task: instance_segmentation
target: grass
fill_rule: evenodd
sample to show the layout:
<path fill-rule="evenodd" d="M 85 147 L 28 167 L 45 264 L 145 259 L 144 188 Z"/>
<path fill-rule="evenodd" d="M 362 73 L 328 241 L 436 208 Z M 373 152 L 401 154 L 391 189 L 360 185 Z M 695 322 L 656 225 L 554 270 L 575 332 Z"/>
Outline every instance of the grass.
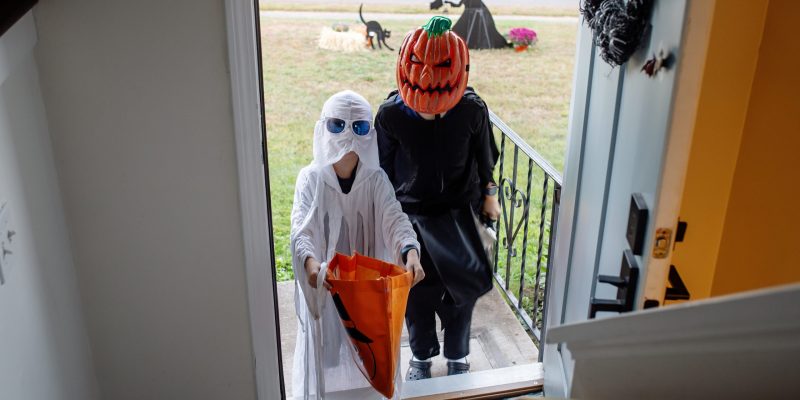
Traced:
<path fill-rule="evenodd" d="M 357 12 L 358 8 L 351 4 L 331 3 L 320 2 L 319 4 L 268 1 L 260 3 L 260 10 L 265 11 L 290 11 Z M 504 7 L 493 6 L 489 9 L 495 15 L 554 16 L 576 16 L 578 12 L 577 7 L 571 8 L 538 6 Z M 364 9 L 365 18 L 369 18 L 370 13 L 426 14 L 431 12 L 427 2 L 409 2 L 412 4 L 367 4 Z M 456 18 L 462 13 L 464 7 L 454 8 L 447 5 L 436 12 Z"/>
<path fill-rule="evenodd" d="M 395 86 L 396 52 L 382 51 L 345 54 L 318 49 L 316 43 L 321 29 L 339 20 L 295 20 L 263 17 L 261 21 L 269 163 L 277 273 L 279 281 L 292 278 L 288 239 L 295 178 L 299 170 L 311 161 L 313 128 L 325 100 L 336 91 L 351 89 L 364 95 L 375 109 Z M 527 21 L 507 21 L 497 20 L 498 31 L 505 33 L 512 27 L 523 26 L 535 29 L 539 35 L 539 42 L 525 53 L 515 53 L 512 49 L 471 51 L 470 85 L 484 98 L 491 109 L 558 169 L 562 169 L 565 149 L 577 27 L 570 23 L 534 23 Z M 405 32 L 424 23 L 428 17 L 422 14 L 419 20 L 386 20 L 381 23 L 395 34 L 388 41 L 397 50 Z M 541 193 L 541 182 L 535 183 L 531 197 L 538 204 Z M 513 161 L 506 154 L 506 173 Z M 538 206 L 532 204 L 532 212 L 538 219 Z M 517 184 L 524 187 L 526 180 L 524 176 Z M 356 13 L 353 20 L 343 22 L 356 23 Z"/>

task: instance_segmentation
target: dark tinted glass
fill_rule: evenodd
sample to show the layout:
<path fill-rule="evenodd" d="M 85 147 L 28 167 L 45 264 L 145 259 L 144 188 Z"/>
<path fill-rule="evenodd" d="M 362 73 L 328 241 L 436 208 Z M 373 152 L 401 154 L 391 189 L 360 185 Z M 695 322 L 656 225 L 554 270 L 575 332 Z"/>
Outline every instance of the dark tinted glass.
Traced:
<path fill-rule="evenodd" d="M 370 122 L 366 120 L 359 120 L 353 122 L 353 131 L 356 135 L 361 136 L 367 135 L 370 131 Z"/>
<path fill-rule="evenodd" d="M 346 124 L 344 120 L 336 118 L 326 118 L 326 129 L 330 132 L 334 134 L 338 134 L 344 131 Z"/>

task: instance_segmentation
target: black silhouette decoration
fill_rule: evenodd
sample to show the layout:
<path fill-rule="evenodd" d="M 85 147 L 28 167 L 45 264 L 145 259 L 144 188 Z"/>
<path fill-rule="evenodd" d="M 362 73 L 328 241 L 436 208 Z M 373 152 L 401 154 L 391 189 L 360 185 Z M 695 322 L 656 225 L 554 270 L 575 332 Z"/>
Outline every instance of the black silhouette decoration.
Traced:
<path fill-rule="evenodd" d="M 449 0 L 436 0 L 430 3 L 431 9 L 437 9 L 441 7 L 446 3 L 454 7 L 464 6 L 465 10 L 459 19 L 452 28 L 453 31 L 464 39 L 469 49 L 484 49 L 509 47 L 510 45 L 503 36 L 497 30 L 491 13 L 482 0 L 459 0 L 457 3 Z"/>
<path fill-rule="evenodd" d="M 363 4 L 361 4 L 359 8 L 359 16 L 361 20 L 366 26 L 366 39 L 374 50 L 376 41 L 380 50 L 384 46 L 391 51 L 395 51 L 386 43 L 386 39 L 391 37 L 391 31 L 383 29 L 381 25 L 376 21 L 366 21 L 362 15 Z"/>

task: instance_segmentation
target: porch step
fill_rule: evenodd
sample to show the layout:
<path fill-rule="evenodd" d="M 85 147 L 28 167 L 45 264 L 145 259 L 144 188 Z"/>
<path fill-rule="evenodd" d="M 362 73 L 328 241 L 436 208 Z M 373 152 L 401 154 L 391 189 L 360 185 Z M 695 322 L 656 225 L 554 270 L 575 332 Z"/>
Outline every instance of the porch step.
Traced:
<path fill-rule="evenodd" d="M 460 375 L 437 377 L 419 381 L 403 382 L 401 399 L 408 400 L 493 399 L 506 399 L 530 393 L 534 393 L 542 390 L 544 379 L 541 363 L 530 364 L 469 373 Z M 370 400 L 378 400 L 383 397 L 370 388 L 352 390 L 327 394 L 325 399 L 334 400 L 349 400 L 353 399 Z M 518 399 L 525 399 L 533 397 L 527 395 Z"/>
<path fill-rule="evenodd" d="M 470 352 L 469 360 L 472 373 L 500 368 L 529 365 L 538 359 L 538 351 L 530 337 L 522 327 L 515 315 L 498 291 L 495 289 L 479 299 L 474 312 L 470 342 Z M 292 369 L 297 329 L 297 323 L 294 308 L 294 282 L 278 282 L 278 291 L 281 343 L 286 393 L 291 397 Z M 404 375 L 411 356 L 405 326 L 401 342 L 401 371 Z M 434 359 L 432 374 L 434 378 L 446 376 L 446 362 L 441 355 Z M 440 345 L 442 340 L 440 331 Z"/>

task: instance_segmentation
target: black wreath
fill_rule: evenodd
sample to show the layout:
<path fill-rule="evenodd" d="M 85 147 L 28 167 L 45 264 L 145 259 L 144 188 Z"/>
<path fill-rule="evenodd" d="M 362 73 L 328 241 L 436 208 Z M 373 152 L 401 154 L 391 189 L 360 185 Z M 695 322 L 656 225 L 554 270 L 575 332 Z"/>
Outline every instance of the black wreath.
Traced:
<path fill-rule="evenodd" d="M 600 49 L 600 57 L 612 66 L 618 66 L 624 64 L 637 50 L 649 28 L 649 21 L 653 0 L 584 0 L 580 9 L 585 21 L 595 34 L 595 43 Z"/>

